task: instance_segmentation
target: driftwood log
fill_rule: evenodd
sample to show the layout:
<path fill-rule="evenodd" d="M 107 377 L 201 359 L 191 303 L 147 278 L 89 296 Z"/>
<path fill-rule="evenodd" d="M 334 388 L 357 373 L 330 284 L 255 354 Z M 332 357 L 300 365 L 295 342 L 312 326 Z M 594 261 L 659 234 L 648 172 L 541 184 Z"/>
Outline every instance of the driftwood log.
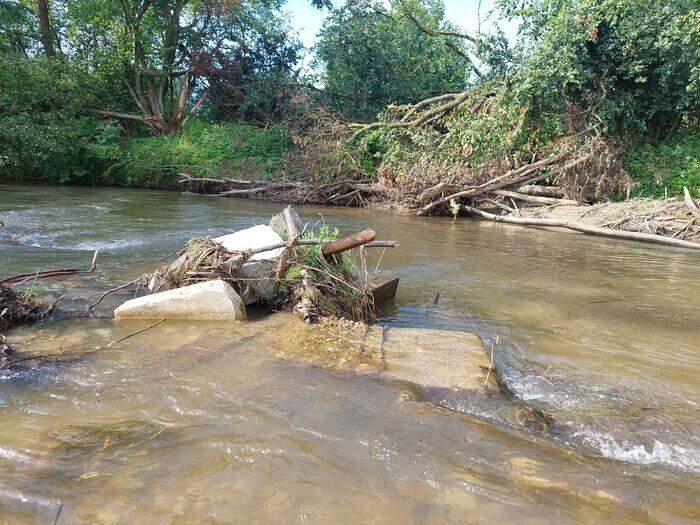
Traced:
<path fill-rule="evenodd" d="M 538 205 L 579 205 L 578 201 L 566 199 L 548 197 L 524 194 L 519 192 L 504 190 L 496 190 L 492 193 L 496 195 L 502 196 L 518 200 L 528 203 Z"/>
<path fill-rule="evenodd" d="M 376 239 L 376 232 L 371 229 L 367 229 L 360 232 L 326 244 L 322 247 L 322 253 L 324 256 L 328 256 L 339 253 L 368 244 Z"/>
<path fill-rule="evenodd" d="M 556 186 L 545 186 L 530 184 L 525 185 L 521 186 L 516 190 L 520 193 L 531 195 L 544 197 L 559 198 L 564 198 L 565 194 L 564 189 L 560 187 Z"/>

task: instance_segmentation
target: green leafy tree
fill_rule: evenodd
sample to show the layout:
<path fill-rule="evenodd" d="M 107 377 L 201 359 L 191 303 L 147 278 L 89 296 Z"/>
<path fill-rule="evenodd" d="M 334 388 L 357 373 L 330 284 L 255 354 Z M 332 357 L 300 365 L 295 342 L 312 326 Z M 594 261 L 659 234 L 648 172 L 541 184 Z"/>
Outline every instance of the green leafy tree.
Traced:
<path fill-rule="evenodd" d="M 402 104 L 432 95 L 462 89 L 466 86 L 473 69 L 462 55 L 466 53 L 462 39 L 452 35 L 430 35 L 424 28 L 454 29 L 444 21 L 444 8 L 441 0 L 425 0 L 411 3 L 411 17 L 407 16 L 403 4 L 385 8 L 383 3 L 367 0 L 350 0 L 343 6 L 333 11 L 322 31 L 316 49 L 317 65 L 322 71 L 322 77 L 329 103 L 352 118 L 369 119 L 388 104 Z M 423 27 L 417 26 L 416 19 Z"/>
<path fill-rule="evenodd" d="M 500 3 L 506 14 L 521 19 L 521 39 L 519 51 L 523 58 L 517 79 L 517 87 L 524 100 L 528 100 L 536 114 L 559 112 L 580 113 L 579 120 L 608 133 L 621 133 L 631 130 L 656 133 L 665 132 L 684 122 L 697 119 L 700 102 L 700 5 L 697 0 L 671 0 L 664 2 L 632 0 L 506 0 Z"/>
<path fill-rule="evenodd" d="M 32 52 L 39 40 L 38 25 L 35 14 L 27 5 L 15 1 L 7 0 L 0 0 L 0 53 L 4 54 L 11 53 L 23 54 L 26 55 Z"/>

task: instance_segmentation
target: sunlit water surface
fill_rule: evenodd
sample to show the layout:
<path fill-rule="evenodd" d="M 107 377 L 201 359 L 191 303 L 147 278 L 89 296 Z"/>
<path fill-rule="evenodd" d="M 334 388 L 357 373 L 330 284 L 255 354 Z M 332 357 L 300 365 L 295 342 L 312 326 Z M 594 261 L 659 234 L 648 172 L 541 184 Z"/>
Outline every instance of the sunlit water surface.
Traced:
<path fill-rule="evenodd" d="M 346 233 L 372 226 L 383 239 L 399 239 L 401 247 L 384 253 L 380 265 L 402 277 L 396 304 L 379 320 L 386 324 L 475 331 L 495 353 L 497 367 L 507 392 L 485 396 L 456 391 L 425 391 L 372 374 L 333 371 L 311 360 L 282 358 L 274 352 L 275 328 L 263 318 L 240 324 L 166 322 L 105 351 L 90 351 L 146 326 L 141 322 L 116 323 L 107 316 L 129 293 L 111 295 L 90 319 L 55 320 L 9 332 L 9 340 L 19 355 L 69 352 L 77 357 L 0 375 L 0 521 L 11 523 L 131 523 L 483 523 L 602 522 L 697 523 L 700 518 L 700 256 L 694 252 L 544 230 L 464 220 L 425 219 L 369 210 L 299 207 L 304 219 L 339 225 Z M 65 309 L 83 310 L 87 296 L 133 279 L 194 236 L 219 234 L 268 221 L 281 205 L 164 192 L 0 185 L 0 278 L 45 268 L 88 266 L 94 249 L 101 249 L 97 274 L 41 283 L 42 292 L 68 295 Z M 535 409 L 553 415 L 553 428 L 534 428 L 523 415 Z"/>

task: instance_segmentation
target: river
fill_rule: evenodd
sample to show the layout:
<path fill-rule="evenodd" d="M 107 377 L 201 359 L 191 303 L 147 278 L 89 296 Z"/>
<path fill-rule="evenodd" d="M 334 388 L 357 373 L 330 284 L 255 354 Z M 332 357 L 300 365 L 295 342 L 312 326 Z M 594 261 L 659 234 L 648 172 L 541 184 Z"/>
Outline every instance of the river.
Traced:
<path fill-rule="evenodd" d="M 349 232 L 372 226 L 382 239 L 397 239 L 401 247 L 385 252 L 380 265 L 402 277 L 396 302 L 379 320 L 382 324 L 475 331 L 491 349 L 507 392 L 485 396 L 456 391 L 425 392 L 377 375 L 336 371 L 299 360 L 281 358 L 259 344 L 250 324 L 167 322 L 105 351 L 88 352 L 135 329 L 108 319 L 109 310 L 129 295 L 110 295 L 92 319 L 61 319 L 12 330 L 8 339 L 19 354 L 84 350 L 84 357 L 0 374 L 0 523 L 170 523 L 528 523 L 698 523 L 700 513 L 700 256 L 692 251 L 486 222 L 413 217 L 380 211 L 301 206 L 298 210 L 306 220 L 324 220 Z M 101 249 L 98 273 L 39 284 L 44 292 L 69 295 L 65 308 L 82 306 L 86 297 L 134 278 L 194 236 L 220 234 L 264 222 L 281 209 L 280 204 L 152 191 L 6 185 L 0 187 L 0 277 L 46 268 L 88 266 L 94 249 Z M 529 410 L 544 411 L 557 421 L 551 428 L 535 428 L 522 415 Z"/>

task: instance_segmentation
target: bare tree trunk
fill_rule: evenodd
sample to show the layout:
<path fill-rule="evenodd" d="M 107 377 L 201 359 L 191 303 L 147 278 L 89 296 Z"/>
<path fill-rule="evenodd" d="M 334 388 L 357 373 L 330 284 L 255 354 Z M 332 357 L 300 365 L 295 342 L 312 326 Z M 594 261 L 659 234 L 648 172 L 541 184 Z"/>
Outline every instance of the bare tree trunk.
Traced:
<path fill-rule="evenodd" d="M 38 0 L 37 5 L 37 9 L 40 25 L 41 39 L 45 55 L 49 58 L 53 57 L 55 54 L 55 50 L 53 44 L 53 40 L 51 32 L 51 26 L 48 7 L 47 0 Z"/>

